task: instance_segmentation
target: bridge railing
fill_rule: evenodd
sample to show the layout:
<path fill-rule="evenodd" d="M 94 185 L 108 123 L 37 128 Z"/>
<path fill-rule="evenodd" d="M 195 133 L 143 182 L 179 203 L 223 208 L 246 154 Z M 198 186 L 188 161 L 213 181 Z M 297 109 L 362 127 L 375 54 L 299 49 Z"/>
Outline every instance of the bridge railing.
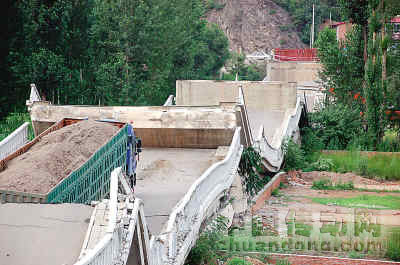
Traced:
<path fill-rule="evenodd" d="M 170 95 L 165 102 L 163 106 L 172 106 L 174 102 L 174 95 Z"/>
<path fill-rule="evenodd" d="M 152 265 L 183 264 L 191 248 L 197 240 L 201 225 L 207 218 L 207 211 L 214 201 L 218 199 L 224 191 L 230 187 L 234 179 L 238 166 L 243 148 L 240 142 L 240 132 L 241 128 L 239 126 L 235 131 L 228 153 L 224 159 L 212 165 L 191 187 L 184 197 L 180 201 L 170 215 L 166 229 L 157 237 L 152 239 L 150 243 L 150 255 L 152 259 Z"/>
<path fill-rule="evenodd" d="M 27 121 L 8 136 L 0 142 L 0 160 L 1 160 L 17 150 L 28 142 L 28 130 L 29 124 Z"/>
<path fill-rule="evenodd" d="M 262 157 L 267 161 L 270 166 L 269 170 L 275 172 L 279 170 L 283 162 L 284 156 L 284 151 L 282 147 L 284 143 L 285 139 L 288 139 L 292 137 L 298 126 L 303 106 L 300 98 L 297 98 L 296 106 L 292 113 L 286 116 L 283 124 L 279 132 L 278 130 L 279 136 L 275 135 L 273 143 L 269 143 L 269 142 L 264 133 L 264 128 L 265 127 L 261 126 L 258 134 L 254 142 L 254 146 L 260 151 Z"/>
<path fill-rule="evenodd" d="M 94 248 L 87 252 L 85 254 L 75 265 L 103 265 L 126 264 L 136 228 L 139 235 L 143 234 L 145 238 L 139 242 L 147 242 L 145 246 L 140 247 L 141 264 L 147 264 L 143 261 L 148 259 L 147 255 L 145 258 L 147 251 L 143 250 L 148 248 L 148 237 L 147 230 L 144 218 L 143 207 L 143 202 L 136 197 L 132 207 L 129 206 L 130 202 L 130 194 L 126 197 L 125 206 L 126 209 L 131 208 L 132 210 L 129 214 L 125 213 L 126 217 L 129 221 L 129 225 L 124 225 L 122 220 L 117 221 L 118 209 L 118 179 L 123 178 L 121 168 L 116 168 L 111 175 L 110 193 L 109 206 L 109 219 L 106 233 L 105 235 Z M 122 183 L 122 187 L 124 188 L 126 183 Z M 124 189 L 130 193 L 132 191 Z"/>

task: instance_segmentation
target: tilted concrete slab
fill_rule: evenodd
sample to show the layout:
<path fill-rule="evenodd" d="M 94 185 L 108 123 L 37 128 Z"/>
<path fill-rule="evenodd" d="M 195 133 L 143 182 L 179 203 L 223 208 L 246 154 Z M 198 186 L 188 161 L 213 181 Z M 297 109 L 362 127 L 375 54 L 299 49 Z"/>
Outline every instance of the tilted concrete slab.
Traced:
<path fill-rule="evenodd" d="M 151 234 L 158 235 L 166 222 L 172 210 L 184 196 L 190 187 L 215 161 L 215 157 L 216 149 L 203 149 L 159 148 L 144 148 L 140 156 L 140 160 L 137 171 L 137 181 L 135 189 L 135 195 L 144 200 L 144 207 L 146 218 Z"/>
<path fill-rule="evenodd" d="M 0 205 L 0 264 L 25 265 L 67 265 L 74 264 L 79 256 L 89 222 L 93 209 L 91 206 L 76 204 L 59 204 L 55 205 L 47 204 L 20 204 L 9 203 Z"/>
<path fill-rule="evenodd" d="M 270 82 L 228 81 L 190 80 L 179 80 L 177 83 L 177 91 L 176 104 L 181 105 L 200 106 L 217 105 L 223 102 L 227 102 L 236 101 L 239 95 L 239 87 L 242 87 L 243 92 L 249 118 L 250 125 L 253 136 L 257 134 L 262 125 L 264 128 L 264 132 L 268 139 L 272 142 L 275 134 L 279 132 L 279 129 L 283 122 L 288 112 L 296 107 L 296 83 Z"/>

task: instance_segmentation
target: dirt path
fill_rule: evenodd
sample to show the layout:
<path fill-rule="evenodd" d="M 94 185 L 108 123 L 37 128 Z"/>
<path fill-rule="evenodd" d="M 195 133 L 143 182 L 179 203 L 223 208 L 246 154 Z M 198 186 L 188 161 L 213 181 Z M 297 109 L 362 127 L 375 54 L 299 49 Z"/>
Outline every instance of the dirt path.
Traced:
<path fill-rule="evenodd" d="M 91 121 L 80 121 L 82 122 L 67 126 L 45 136 L 27 152 L 15 158 L 7 164 L 7 169 L 0 173 L 0 189 L 43 194 L 48 192 L 74 170 L 80 167 L 97 150 L 104 144 L 118 131 L 118 127 L 106 123 Z"/>

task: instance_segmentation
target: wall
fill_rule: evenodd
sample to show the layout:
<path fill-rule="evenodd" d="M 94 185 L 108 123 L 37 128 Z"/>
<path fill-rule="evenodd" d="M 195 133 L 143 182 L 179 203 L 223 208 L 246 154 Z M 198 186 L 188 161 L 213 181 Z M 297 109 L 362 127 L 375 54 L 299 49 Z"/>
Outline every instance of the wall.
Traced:
<path fill-rule="evenodd" d="M 255 82 L 247 81 L 220 81 L 198 80 L 178 80 L 176 83 L 176 104 L 186 106 L 206 106 L 219 105 L 220 102 L 237 102 L 239 86 L 242 86 L 246 105 L 258 110 L 273 111 L 284 111 L 289 108 L 294 108 L 296 105 L 296 87 L 294 83 L 271 82 L 259 81 Z"/>
<path fill-rule="evenodd" d="M 271 197 L 272 191 L 280 186 L 280 183 L 285 181 L 284 177 L 286 173 L 282 172 L 276 174 L 252 200 L 252 205 L 251 210 L 253 213 L 260 209 L 264 206 L 266 200 L 267 200 Z"/>
<path fill-rule="evenodd" d="M 138 137 L 142 138 L 143 147 L 184 148 L 216 148 L 222 145 L 230 145 L 236 126 L 236 114 L 232 106 L 228 107 L 178 107 L 174 106 L 162 107 L 106 107 L 84 106 L 59 106 L 40 103 L 34 103 L 31 110 L 31 118 L 34 124 L 35 134 L 39 133 L 55 122 L 65 117 L 74 118 L 105 119 L 110 119 L 132 124 Z"/>
<path fill-rule="evenodd" d="M 267 65 L 267 80 L 270 81 L 293 82 L 297 82 L 298 86 L 302 86 L 313 85 L 318 79 L 319 81 L 318 73 L 322 68 L 321 64 L 316 62 L 272 62 Z"/>

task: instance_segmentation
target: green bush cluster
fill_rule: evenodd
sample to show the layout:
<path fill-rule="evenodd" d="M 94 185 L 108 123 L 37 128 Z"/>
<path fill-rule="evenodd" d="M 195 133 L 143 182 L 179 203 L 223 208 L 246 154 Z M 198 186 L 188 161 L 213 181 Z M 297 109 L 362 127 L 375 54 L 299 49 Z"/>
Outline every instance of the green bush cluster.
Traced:
<path fill-rule="evenodd" d="M 300 169 L 304 168 L 305 164 L 306 164 L 305 155 L 304 151 L 301 149 L 299 145 L 295 143 L 292 139 L 291 139 L 285 141 L 282 147 L 285 154 L 284 165 L 283 167 L 285 171 L 299 170 Z"/>
<path fill-rule="evenodd" d="M 7 137 L 10 134 L 25 122 L 30 122 L 30 117 L 28 113 L 10 113 L 6 118 L 0 121 L 0 141 Z M 33 139 L 34 137 L 32 126 L 31 123 L 28 128 L 28 139 Z"/>
<path fill-rule="evenodd" d="M 227 222 L 226 218 L 222 216 L 218 216 L 215 220 L 213 220 L 205 230 L 200 235 L 195 245 L 191 250 L 185 262 L 186 265 L 191 265 L 214 264 L 218 264 L 217 260 L 222 257 L 218 253 L 218 246 L 217 242 L 221 241 L 224 235 L 228 228 L 226 224 Z"/>
<path fill-rule="evenodd" d="M 354 185 L 353 182 L 350 182 L 333 184 L 330 180 L 326 179 L 321 179 L 323 180 L 313 181 L 312 188 L 312 189 L 319 190 L 352 190 L 354 189 Z"/>
<path fill-rule="evenodd" d="M 271 176 L 265 174 L 262 168 L 261 159 L 262 159 L 259 153 L 252 147 L 248 147 L 243 151 L 241 159 L 239 165 L 239 169 L 238 171 L 242 179 L 246 192 L 249 196 L 253 196 L 259 192 L 269 181 L 271 178 Z"/>

